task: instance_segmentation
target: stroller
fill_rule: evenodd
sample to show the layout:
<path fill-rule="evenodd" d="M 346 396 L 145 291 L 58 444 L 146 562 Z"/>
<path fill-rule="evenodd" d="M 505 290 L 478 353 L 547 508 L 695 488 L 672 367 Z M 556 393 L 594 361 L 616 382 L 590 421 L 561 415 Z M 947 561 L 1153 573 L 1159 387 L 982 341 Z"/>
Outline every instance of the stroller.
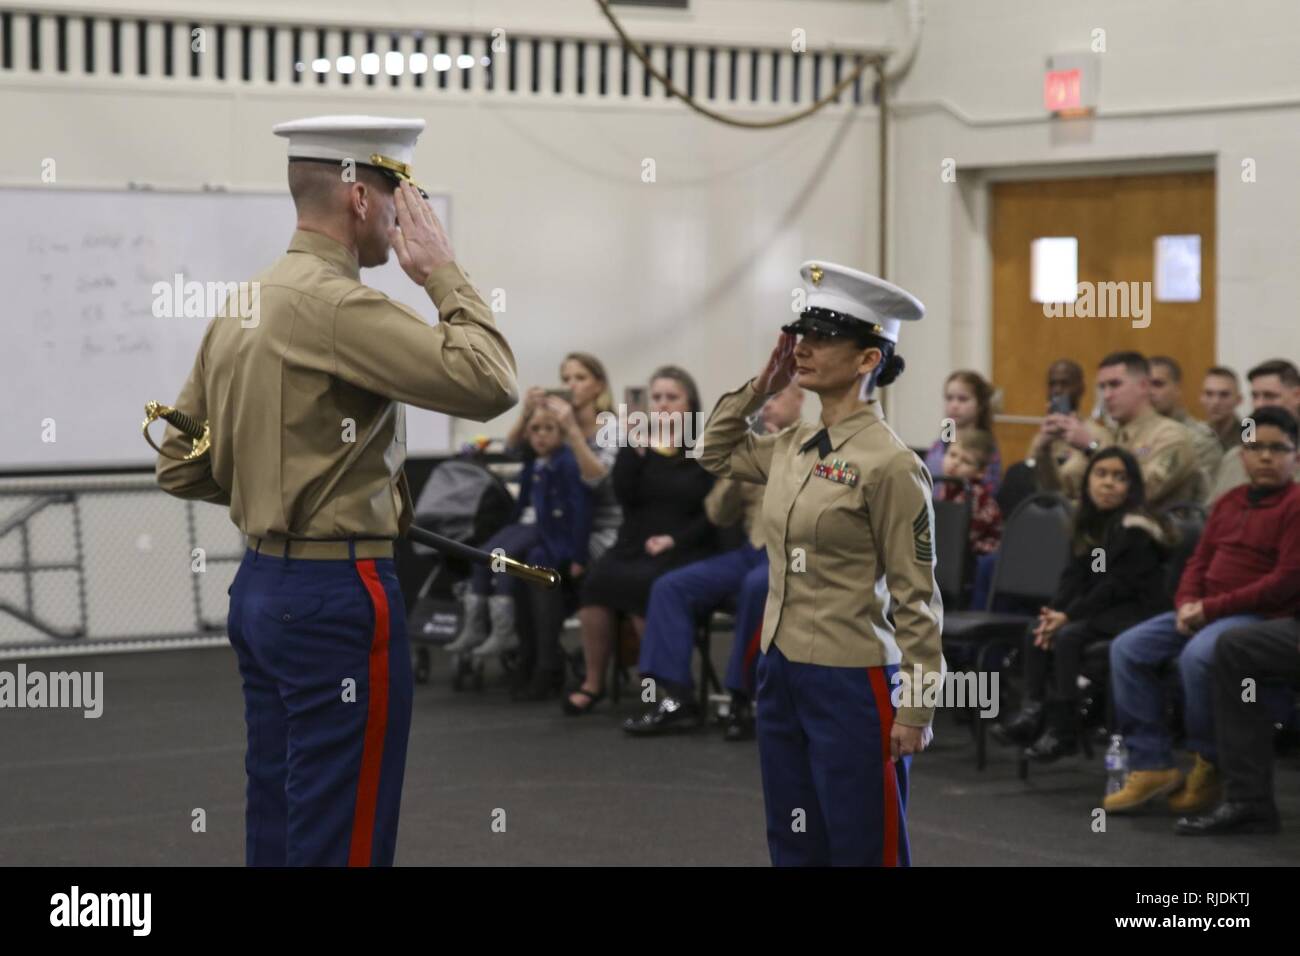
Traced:
<path fill-rule="evenodd" d="M 433 469 L 415 504 L 415 523 L 457 541 L 478 547 L 509 522 L 515 503 L 504 482 L 479 462 L 463 459 L 449 459 Z M 416 650 L 415 678 L 418 683 L 428 683 L 431 670 L 431 648 L 452 643 L 464 623 L 463 595 L 468 588 L 469 565 L 463 561 L 442 554 L 425 545 L 412 542 L 412 551 L 420 558 L 432 558 L 434 566 L 420 588 L 408 619 L 408 636 Z M 471 679 L 477 691 L 484 689 L 484 669 L 481 662 L 476 666 L 467 654 L 453 657 L 453 689 L 460 691 Z"/>

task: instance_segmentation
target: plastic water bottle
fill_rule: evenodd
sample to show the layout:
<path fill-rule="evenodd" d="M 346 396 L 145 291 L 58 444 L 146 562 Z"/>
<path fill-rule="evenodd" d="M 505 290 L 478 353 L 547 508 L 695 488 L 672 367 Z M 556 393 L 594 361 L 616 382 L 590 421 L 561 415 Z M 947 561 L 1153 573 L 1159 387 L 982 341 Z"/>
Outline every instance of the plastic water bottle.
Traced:
<path fill-rule="evenodd" d="M 1105 766 L 1107 773 L 1107 779 L 1105 793 L 1109 795 L 1122 790 L 1125 784 L 1129 769 L 1129 753 L 1121 735 L 1115 734 L 1110 737 L 1110 743 L 1105 755 Z"/>

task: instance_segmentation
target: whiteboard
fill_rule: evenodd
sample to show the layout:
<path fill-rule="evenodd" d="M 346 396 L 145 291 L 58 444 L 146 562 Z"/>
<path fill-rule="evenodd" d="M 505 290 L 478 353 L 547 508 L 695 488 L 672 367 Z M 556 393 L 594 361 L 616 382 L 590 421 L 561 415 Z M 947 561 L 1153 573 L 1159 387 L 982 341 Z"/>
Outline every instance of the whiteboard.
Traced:
<path fill-rule="evenodd" d="M 0 188 L 0 345 L 0 469 L 150 466 L 155 458 L 139 432 L 146 400 L 174 402 L 192 366 L 208 318 L 158 318 L 153 315 L 153 286 L 181 274 L 188 283 L 247 281 L 286 252 L 296 220 L 289 193 L 118 191 L 51 188 Z M 392 254 L 384 267 L 362 271 L 361 280 L 433 321 L 437 312 L 426 293 L 405 275 Z M 446 451 L 451 441 L 448 416 L 407 407 L 407 453 L 417 455 Z M 450 233 L 448 196 L 433 196 L 430 203 Z"/>

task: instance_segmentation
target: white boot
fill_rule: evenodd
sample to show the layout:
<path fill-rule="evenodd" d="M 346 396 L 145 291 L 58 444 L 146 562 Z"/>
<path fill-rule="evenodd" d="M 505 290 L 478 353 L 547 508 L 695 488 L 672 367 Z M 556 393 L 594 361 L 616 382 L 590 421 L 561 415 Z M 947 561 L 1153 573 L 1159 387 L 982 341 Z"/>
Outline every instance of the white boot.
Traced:
<path fill-rule="evenodd" d="M 444 648 L 448 653 L 454 654 L 468 652 L 488 639 L 487 620 L 487 596 L 467 592 L 462 598 L 464 618 L 460 632 L 456 639 Z"/>
<path fill-rule="evenodd" d="M 491 624 L 491 633 L 487 640 L 475 648 L 473 652 L 475 658 L 484 658 L 514 649 L 520 644 L 515 626 L 515 598 L 509 595 L 494 595 L 488 599 L 488 607 Z"/>

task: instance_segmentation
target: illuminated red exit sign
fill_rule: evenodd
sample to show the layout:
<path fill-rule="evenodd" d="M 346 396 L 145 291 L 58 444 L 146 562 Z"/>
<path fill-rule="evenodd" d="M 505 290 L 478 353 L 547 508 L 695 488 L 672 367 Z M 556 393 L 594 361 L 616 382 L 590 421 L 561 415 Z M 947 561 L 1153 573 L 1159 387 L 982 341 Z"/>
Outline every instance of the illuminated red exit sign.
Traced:
<path fill-rule="evenodd" d="M 1049 70 L 1046 74 L 1044 84 L 1044 107 L 1052 112 L 1073 111 L 1084 109 L 1081 92 L 1081 72 L 1078 68 L 1065 70 Z"/>
<path fill-rule="evenodd" d="M 1072 116 L 1091 115 L 1097 106 L 1099 79 L 1099 61 L 1094 53 L 1058 53 L 1047 58 L 1043 88 L 1043 99 L 1045 110 L 1057 116 Z"/>

